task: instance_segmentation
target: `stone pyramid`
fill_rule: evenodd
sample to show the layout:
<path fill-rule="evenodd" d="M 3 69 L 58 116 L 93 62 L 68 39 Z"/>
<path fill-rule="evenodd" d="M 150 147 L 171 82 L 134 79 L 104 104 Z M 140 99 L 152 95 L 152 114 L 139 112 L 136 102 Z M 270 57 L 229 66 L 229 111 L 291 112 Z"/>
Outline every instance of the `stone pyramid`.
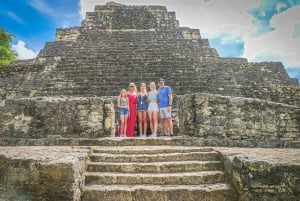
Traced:
<path fill-rule="evenodd" d="M 118 123 L 118 117 L 115 99 L 121 88 L 127 88 L 130 81 L 135 83 L 156 81 L 161 77 L 165 78 L 175 94 L 172 114 L 175 133 L 207 139 L 214 138 L 223 145 L 237 145 L 242 139 L 254 146 L 286 146 L 299 140 L 300 116 L 300 88 L 297 80 L 290 78 L 281 62 L 271 62 L 251 63 L 242 58 L 221 58 L 216 50 L 210 47 L 207 39 L 202 39 L 199 30 L 180 27 L 174 12 L 169 12 L 164 6 L 128 6 L 112 2 L 105 5 L 96 6 L 93 12 L 88 12 L 81 26 L 57 30 L 55 42 L 47 42 L 36 59 L 13 62 L 10 67 L 0 70 L 0 138 L 9 138 L 9 144 L 15 144 L 12 138 L 21 139 L 59 137 L 78 138 L 93 138 L 114 136 Z"/>
<path fill-rule="evenodd" d="M 65 29 L 57 29 L 56 41 L 47 43 L 36 59 L 15 62 L 8 68 L 0 70 L 0 200 L 73 201 L 119 200 L 162 201 L 178 200 L 193 201 L 203 200 L 210 201 L 286 200 L 293 201 L 299 200 L 300 172 L 299 158 L 300 138 L 300 88 L 297 81 L 289 77 L 281 63 L 275 62 L 249 63 L 246 59 L 236 58 L 221 58 L 215 50 L 209 46 L 208 40 L 201 38 L 199 30 L 180 27 L 174 13 L 161 6 L 127 6 L 111 2 L 103 6 L 96 6 L 94 12 L 88 13 L 81 26 Z M 118 122 L 115 98 L 121 88 L 126 88 L 129 82 L 146 82 L 155 81 L 160 77 L 164 77 L 175 93 L 172 114 L 176 138 L 114 138 Z M 299 148 L 293 149 L 246 149 L 237 147 Z"/>
<path fill-rule="evenodd" d="M 0 77 L 0 90 L 17 97 L 40 96 L 55 96 L 59 95 L 76 96 L 114 96 L 118 94 L 121 88 L 126 88 L 129 82 L 137 83 L 154 81 L 163 76 L 172 87 L 175 94 L 204 93 L 218 94 L 234 96 L 252 97 L 297 105 L 300 97 L 298 81 L 290 78 L 286 72 L 282 63 L 274 62 L 250 63 L 245 58 L 221 58 L 215 49 L 211 48 L 207 39 L 202 39 L 199 30 L 184 27 L 180 27 L 174 12 L 169 12 L 164 6 L 128 6 L 111 2 L 104 5 L 96 6 L 93 12 L 88 12 L 81 26 L 57 30 L 55 42 L 47 42 L 45 46 L 40 52 L 36 59 L 16 62 L 12 64 L 10 68 L 1 70 Z"/>

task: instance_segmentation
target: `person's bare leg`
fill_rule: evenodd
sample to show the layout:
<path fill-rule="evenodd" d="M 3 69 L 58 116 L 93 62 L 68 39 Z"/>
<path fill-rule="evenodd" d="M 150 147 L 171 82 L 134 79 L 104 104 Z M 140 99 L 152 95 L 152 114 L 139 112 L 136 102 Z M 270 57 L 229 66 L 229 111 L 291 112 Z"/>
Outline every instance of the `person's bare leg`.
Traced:
<path fill-rule="evenodd" d="M 167 120 L 165 117 L 163 120 L 163 134 L 166 135 L 168 134 L 168 127 Z"/>
<path fill-rule="evenodd" d="M 138 120 L 139 130 L 139 134 L 140 136 L 143 132 L 143 112 L 139 111 L 138 112 Z"/>
<path fill-rule="evenodd" d="M 153 112 L 152 120 L 153 118 L 152 123 L 153 121 L 153 129 L 152 133 L 153 133 L 157 134 L 158 124 L 158 112 Z"/>
<path fill-rule="evenodd" d="M 172 118 L 168 118 L 167 121 L 168 126 L 167 126 L 169 130 L 171 136 L 172 134 L 173 136 L 173 125 Z"/>
<path fill-rule="evenodd" d="M 154 132 L 154 117 L 153 119 L 154 115 L 154 112 L 150 111 L 149 110 L 148 115 L 150 126 L 150 128 L 153 135 Z"/>
<path fill-rule="evenodd" d="M 146 135 L 147 129 L 147 112 L 145 111 L 142 112 L 143 118 L 143 132 L 144 130 L 143 134 Z"/>
<path fill-rule="evenodd" d="M 124 134 L 126 138 L 127 136 L 126 132 L 127 128 L 127 122 L 126 124 L 128 117 L 128 115 L 125 115 L 124 118 L 124 127 L 123 125 L 124 129 L 123 127 L 124 131 L 123 134 Z"/>
<path fill-rule="evenodd" d="M 124 133 L 124 126 L 125 124 L 124 119 L 124 115 L 120 115 L 120 137 L 122 137 Z"/>

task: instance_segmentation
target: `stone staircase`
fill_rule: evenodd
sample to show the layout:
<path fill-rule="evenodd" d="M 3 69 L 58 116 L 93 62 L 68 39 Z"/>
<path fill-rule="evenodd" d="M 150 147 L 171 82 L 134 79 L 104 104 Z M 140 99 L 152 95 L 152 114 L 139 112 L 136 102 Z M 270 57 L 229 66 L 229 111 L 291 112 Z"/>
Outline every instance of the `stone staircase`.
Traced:
<path fill-rule="evenodd" d="M 223 170 L 223 164 L 218 153 L 211 148 L 195 147 L 169 146 L 117 146 L 107 147 L 93 147 L 86 167 L 85 180 L 82 201 L 201 201 L 232 201 L 237 200 L 234 191 L 226 181 Z"/>

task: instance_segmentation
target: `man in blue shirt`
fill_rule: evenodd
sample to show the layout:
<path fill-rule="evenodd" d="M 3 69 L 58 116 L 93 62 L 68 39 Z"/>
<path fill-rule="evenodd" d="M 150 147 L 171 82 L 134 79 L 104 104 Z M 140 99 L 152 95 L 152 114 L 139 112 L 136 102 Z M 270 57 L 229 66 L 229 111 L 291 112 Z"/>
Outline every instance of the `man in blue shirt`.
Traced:
<path fill-rule="evenodd" d="M 163 134 L 166 135 L 167 135 L 168 130 L 170 132 L 170 136 L 173 136 L 173 125 L 171 116 L 172 104 L 173 99 L 171 87 L 165 85 L 164 79 L 160 78 L 158 83 L 159 87 L 158 92 L 159 100 L 160 116 L 162 120 L 163 126 Z"/>

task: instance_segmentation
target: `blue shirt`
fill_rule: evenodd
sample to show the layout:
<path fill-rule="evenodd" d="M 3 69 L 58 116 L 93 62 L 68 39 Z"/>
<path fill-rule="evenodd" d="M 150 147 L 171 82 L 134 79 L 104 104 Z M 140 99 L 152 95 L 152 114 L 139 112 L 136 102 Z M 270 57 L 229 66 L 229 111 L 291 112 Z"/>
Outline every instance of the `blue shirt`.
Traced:
<path fill-rule="evenodd" d="M 165 108 L 169 106 L 169 94 L 172 94 L 172 91 L 170 87 L 169 86 L 165 86 L 161 88 L 158 88 L 159 103 L 159 107 L 161 108 Z"/>

